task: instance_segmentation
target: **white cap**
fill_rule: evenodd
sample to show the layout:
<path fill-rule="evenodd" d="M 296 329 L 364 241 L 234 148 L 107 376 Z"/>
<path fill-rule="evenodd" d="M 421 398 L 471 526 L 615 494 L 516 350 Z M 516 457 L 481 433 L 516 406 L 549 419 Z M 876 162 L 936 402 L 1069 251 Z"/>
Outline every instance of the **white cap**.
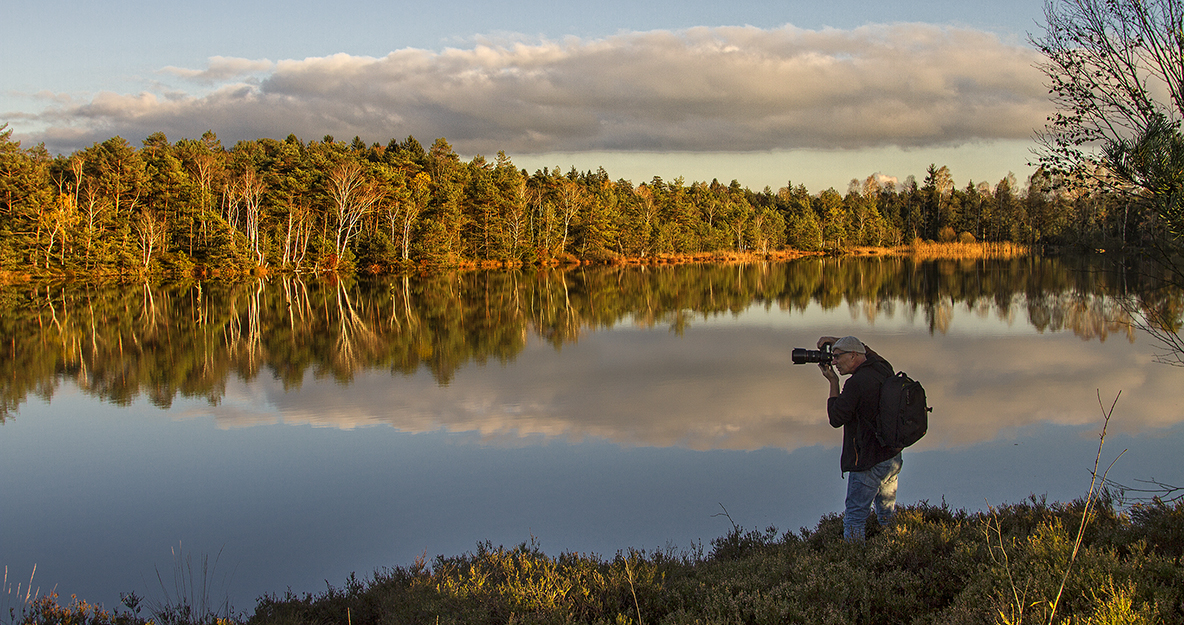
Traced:
<path fill-rule="evenodd" d="M 853 336 L 847 336 L 837 339 L 831 348 L 833 350 L 866 354 L 866 350 L 864 345 L 860 340 Z"/>

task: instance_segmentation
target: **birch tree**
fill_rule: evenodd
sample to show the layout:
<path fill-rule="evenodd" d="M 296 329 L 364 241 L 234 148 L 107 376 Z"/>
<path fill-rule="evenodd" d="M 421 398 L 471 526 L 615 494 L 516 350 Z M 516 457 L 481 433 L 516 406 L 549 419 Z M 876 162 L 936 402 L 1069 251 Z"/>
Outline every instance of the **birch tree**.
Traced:
<path fill-rule="evenodd" d="M 342 258 L 352 238 L 358 233 L 363 218 L 384 196 L 385 190 L 367 177 L 361 164 L 349 159 L 340 161 L 331 171 L 328 178 L 328 189 L 332 202 L 332 211 L 335 222 L 335 251 L 338 259 Z"/>

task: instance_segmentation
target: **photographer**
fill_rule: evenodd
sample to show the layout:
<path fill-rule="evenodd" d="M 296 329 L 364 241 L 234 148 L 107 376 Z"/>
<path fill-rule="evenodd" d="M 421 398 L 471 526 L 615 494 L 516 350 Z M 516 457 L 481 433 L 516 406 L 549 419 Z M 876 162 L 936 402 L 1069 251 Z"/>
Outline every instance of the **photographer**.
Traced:
<path fill-rule="evenodd" d="M 827 407 L 828 419 L 833 428 L 843 427 L 843 444 L 840 462 L 841 468 L 848 476 L 845 510 L 843 518 L 845 540 L 860 541 L 864 539 L 866 521 L 874 504 L 879 523 L 885 527 L 891 522 L 894 513 L 898 474 L 902 465 L 901 448 L 884 448 L 876 438 L 872 425 L 879 413 L 881 385 L 886 378 L 894 374 L 889 363 L 852 335 L 840 338 L 824 336 L 819 339 L 818 348 L 823 351 L 829 346 L 831 360 L 818 363 L 822 374 L 831 383 Z M 840 389 L 839 374 L 851 376 Z"/>

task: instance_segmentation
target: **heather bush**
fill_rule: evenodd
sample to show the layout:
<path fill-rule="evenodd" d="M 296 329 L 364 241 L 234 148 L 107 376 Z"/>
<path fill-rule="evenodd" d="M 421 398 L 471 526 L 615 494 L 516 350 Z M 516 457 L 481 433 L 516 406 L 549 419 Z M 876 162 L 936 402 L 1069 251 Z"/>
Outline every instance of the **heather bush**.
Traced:
<path fill-rule="evenodd" d="M 509 549 L 482 544 L 470 554 L 379 572 L 368 584 L 351 577 L 345 588 L 303 597 L 263 598 L 251 622 L 255 623 L 493 623 L 1000 623 L 1045 622 L 1069 560 L 1084 501 L 1062 504 L 1035 499 L 976 513 L 923 503 L 901 508 L 892 527 L 880 532 L 875 524 L 866 542 L 852 544 L 841 540 L 841 516 L 828 514 L 812 529 L 781 533 L 775 527 L 751 531 L 737 526 L 712 542 L 709 554 L 629 551 L 608 560 L 582 554 L 545 555 L 534 543 Z M 1121 514 L 1107 497 L 1094 510 L 1057 610 L 1058 622 L 1092 623 L 1137 622 L 1184 623 L 1184 575 L 1174 538 L 1182 505 L 1146 505 Z"/>

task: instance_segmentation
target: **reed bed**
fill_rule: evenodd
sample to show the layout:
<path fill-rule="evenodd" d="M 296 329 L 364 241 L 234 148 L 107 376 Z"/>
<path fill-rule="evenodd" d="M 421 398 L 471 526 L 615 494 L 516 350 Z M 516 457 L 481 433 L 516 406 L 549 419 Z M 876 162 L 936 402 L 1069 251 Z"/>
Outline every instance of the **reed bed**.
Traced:
<path fill-rule="evenodd" d="M 941 259 L 956 260 L 998 259 L 1004 260 L 1031 255 L 1031 251 L 1027 246 L 1010 242 L 947 242 L 915 241 L 909 245 L 890 248 L 889 254 L 901 256 L 910 256 L 918 260 L 937 260 Z"/>

